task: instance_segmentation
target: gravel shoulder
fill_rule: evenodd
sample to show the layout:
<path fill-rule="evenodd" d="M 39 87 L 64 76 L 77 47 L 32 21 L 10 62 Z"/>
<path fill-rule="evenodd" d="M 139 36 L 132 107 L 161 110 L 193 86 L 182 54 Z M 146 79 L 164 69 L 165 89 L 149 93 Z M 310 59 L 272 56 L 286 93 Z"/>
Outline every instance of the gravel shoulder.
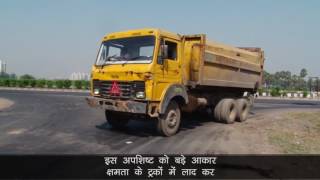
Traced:
<path fill-rule="evenodd" d="M 0 97 L 0 110 L 2 110 L 8 108 L 14 104 L 14 102 L 10 100 L 6 99 Z"/>

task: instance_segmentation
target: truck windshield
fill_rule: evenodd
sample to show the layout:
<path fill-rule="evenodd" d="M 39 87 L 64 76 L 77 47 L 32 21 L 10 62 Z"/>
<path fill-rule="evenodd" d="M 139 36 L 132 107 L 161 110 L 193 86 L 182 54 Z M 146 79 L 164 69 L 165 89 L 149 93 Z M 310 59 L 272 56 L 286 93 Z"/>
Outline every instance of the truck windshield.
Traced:
<path fill-rule="evenodd" d="M 132 63 L 149 63 L 152 61 L 155 42 L 155 36 L 141 36 L 139 37 L 134 37 L 115 39 L 106 41 L 102 43 L 99 53 L 97 58 L 96 65 L 115 64 Z"/>

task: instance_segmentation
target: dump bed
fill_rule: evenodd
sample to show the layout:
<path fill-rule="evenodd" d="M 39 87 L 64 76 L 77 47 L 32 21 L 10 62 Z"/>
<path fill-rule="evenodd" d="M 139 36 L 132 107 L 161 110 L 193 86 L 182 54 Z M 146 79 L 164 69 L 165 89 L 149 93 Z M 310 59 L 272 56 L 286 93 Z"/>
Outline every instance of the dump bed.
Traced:
<path fill-rule="evenodd" d="M 251 89 L 255 89 L 259 87 L 263 71 L 264 57 L 264 53 L 261 48 L 243 47 L 238 48 L 226 45 L 220 43 L 207 41 L 204 35 L 193 35 L 191 36 L 185 36 L 185 52 L 188 51 L 192 52 L 189 57 L 185 54 L 185 58 L 189 59 L 190 73 L 187 79 L 189 79 L 188 83 L 192 84 L 210 86 L 231 87 Z"/>

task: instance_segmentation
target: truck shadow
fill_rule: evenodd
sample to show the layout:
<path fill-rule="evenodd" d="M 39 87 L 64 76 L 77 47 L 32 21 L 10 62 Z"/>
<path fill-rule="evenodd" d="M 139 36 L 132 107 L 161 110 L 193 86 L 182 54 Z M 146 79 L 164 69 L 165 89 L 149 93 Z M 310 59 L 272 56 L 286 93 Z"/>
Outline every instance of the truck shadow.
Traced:
<path fill-rule="evenodd" d="M 158 134 L 156 127 L 156 121 L 154 120 L 131 120 L 128 124 L 127 126 L 122 129 L 116 129 L 112 127 L 106 122 L 103 123 L 99 125 L 95 125 L 97 129 L 115 132 L 124 133 L 128 135 L 140 137 L 144 137 L 157 136 L 161 137 L 162 136 Z M 182 115 L 179 133 L 205 125 L 207 123 L 218 123 L 215 121 L 207 115 L 200 113 L 186 113 Z"/>

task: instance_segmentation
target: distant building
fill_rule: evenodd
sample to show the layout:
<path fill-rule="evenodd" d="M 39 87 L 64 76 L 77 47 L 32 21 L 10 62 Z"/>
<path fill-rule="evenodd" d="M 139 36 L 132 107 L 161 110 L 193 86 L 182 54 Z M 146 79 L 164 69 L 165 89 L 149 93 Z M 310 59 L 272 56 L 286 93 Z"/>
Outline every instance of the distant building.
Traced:
<path fill-rule="evenodd" d="M 70 77 L 70 80 L 89 80 L 90 76 L 88 73 L 77 72 L 73 72 Z"/>
<path fill-rule="evenodd" d="M 0 73 L 6 73 L 6 63 L 5 62 L 0 60 Z"/>

